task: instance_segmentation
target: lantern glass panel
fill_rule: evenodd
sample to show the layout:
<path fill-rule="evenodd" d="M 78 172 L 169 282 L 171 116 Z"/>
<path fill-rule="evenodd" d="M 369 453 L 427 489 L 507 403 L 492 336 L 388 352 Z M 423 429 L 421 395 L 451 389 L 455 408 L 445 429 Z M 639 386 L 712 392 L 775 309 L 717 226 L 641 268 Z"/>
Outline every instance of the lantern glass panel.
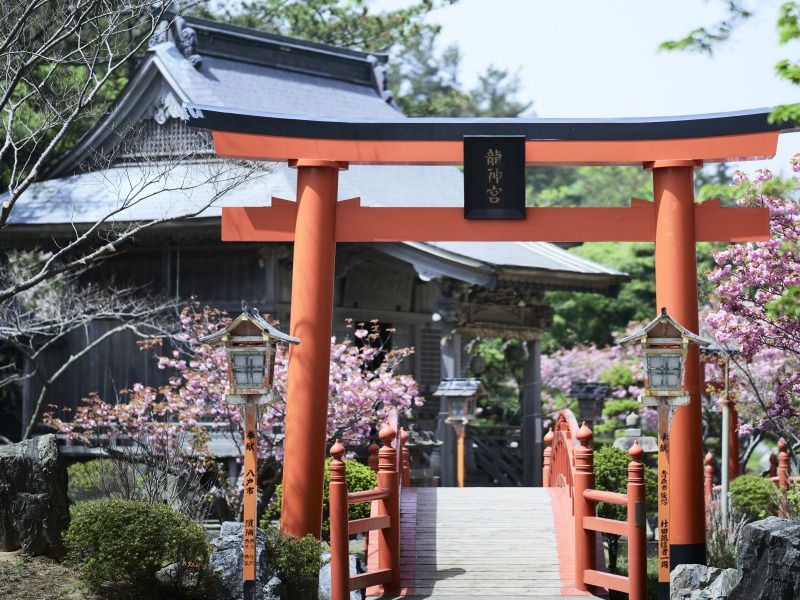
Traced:
<path fill-rule="evenodd" d="M 476 400 L 475 398 L 471 398 L 467 400 L 467 416 L 471 418 L 473 417 L 475 413 L 475 408 Z"/>
<path fill-rule="evenodd" d="M 677 354 L 657 354 L 647 356 L 647 364 L 648 376 L 650 388 L 657 389 L 675 389 L 681 387 L 681 376 L 682 356 Z"/>
<path fill-rule="evenodd" d="M 233 352 L 231 356 L 233 363 L 233 368 L 234 388 L 240 388 L 251 389 L 263 387 L 265 371 L 265 354 L 261 352 Z"/>
<path fill-rule="evenodd" d="M 465 400 L 460 398 L 454 398 L 450 400 L 450 417 L 464 417 L 464 410 Z"/>

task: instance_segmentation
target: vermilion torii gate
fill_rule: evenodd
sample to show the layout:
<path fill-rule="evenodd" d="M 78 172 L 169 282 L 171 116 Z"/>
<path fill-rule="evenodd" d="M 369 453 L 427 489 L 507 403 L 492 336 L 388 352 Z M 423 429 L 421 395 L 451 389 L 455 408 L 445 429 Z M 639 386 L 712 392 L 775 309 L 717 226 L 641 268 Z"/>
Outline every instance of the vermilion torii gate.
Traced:
<path fill-rule="evenodd" d="M 295 241 L 290 333 L 303 341 L 291 349 L 285 429 L 282 530 L 293 535 L 320 534 L 327 416 L 329 354 L 333 299 L 335 242 L 472 241 L 655 241 L 656 303 L 688 329 L 698 332 L 696 241 L 765 240 L 768 236 L 767 209 L 721 207 L 718 200 L 694 204 L 694 170 L 708 162 L 774 157 L 781 128 L 768 122 L 768 110 L 669 119 L 581 120 L 510 119 L 398 119 L 389 121 L 313 118 L 233 111 L 222 107 L 187 105 L 190 125 L 212 130 L 216 151 L 220 156 L 244 159 L 287 161 L 298 170 L 296 202 L 274 199 L 270 207 L 222 209 L 222 238 L 226 241 Z M 337 202 L 338 172 L 353 164 L 394 164 L 457 165 L 463 163 L 463 138 L 476 135 L 525 135 L 525 158 L 527 165 L 638 165 L 653 172 L 654 201 L 632 200 L 630 208 L 527 208 L 523 220 L 466 221 L 462 208 L 363 207 L 357 199 Z M 699 356 L 695 347 L 689 355 L 685 385 L 693 401 L 677 411 L 672 427 L 670 501 L 670 552 L 673 564 L 705 562 Z"/>

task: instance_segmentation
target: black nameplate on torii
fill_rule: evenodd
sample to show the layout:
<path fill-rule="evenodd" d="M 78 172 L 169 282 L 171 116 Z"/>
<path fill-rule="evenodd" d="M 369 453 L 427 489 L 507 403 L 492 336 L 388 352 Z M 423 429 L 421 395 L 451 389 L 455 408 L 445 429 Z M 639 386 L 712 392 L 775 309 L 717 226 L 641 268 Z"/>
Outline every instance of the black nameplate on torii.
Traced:
<path fill-rule="evenodd" d="M 464 219 L 525 219 L 525 136 L 464 136 Z"/>

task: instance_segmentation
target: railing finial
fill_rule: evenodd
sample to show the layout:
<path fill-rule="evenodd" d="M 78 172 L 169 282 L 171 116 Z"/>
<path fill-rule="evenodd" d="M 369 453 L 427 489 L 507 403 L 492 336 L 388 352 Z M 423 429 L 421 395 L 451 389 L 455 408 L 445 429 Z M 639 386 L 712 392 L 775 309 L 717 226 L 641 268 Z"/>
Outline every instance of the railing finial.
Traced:
<path fill-rule="evenodd" d="M 577 433 L 577 437 L 582 447 L 589 448 L 591 444 L 593 436 L 593 433 L 589 427 L 587 426 L 584 420 Z"/>
<path fill-rule="evenodd" d="M 555 433 L 554 435 L 553 429 L 551 426 L 546 434 L 545 433 L 544 439 L 544 443 L 548 446 L 550 446 L 554 438 Z"/>
<path fill-rule="evenodd" d="M 369 455 L 367 463 L 369 468 L 376 472 L 378 471 L 378 457 L 379 447 L 377 443 L 373 440 L 370 444 L 368 448 Z"/>
<path fill-rule="evenodd" d="M 632 446 L 628 451 L 628 453 L 632 460 L 633 461 L 640 463 L 642 462 L 643 450 L 636 439 L 635 439 Z"/>
<path fill-rule="evenodd" d="M 337 439 L 332 447 L 331 446 L 330 452 L 331 456 L 336 460 L 341 460 L 345 452 L 345 447 L 341 444 L 339 440 Z"/>
<path fill-rule="evenodd" d="M 379 437 L 385 447 L 390 447 L 396 436 L 395 430 L 386 422 L 379 432 Z"/>
<path fill-rule="evenodd" d="M 345 496 L 347 492 L 346 487 L 346 466 L 342 459 L 345 452 L 345 447 L 337 439 L 333 446 L 330 448 L 330 453 L 333 458 L 329 467 L 329 473 L 330 482 L 344 485 Z"/>

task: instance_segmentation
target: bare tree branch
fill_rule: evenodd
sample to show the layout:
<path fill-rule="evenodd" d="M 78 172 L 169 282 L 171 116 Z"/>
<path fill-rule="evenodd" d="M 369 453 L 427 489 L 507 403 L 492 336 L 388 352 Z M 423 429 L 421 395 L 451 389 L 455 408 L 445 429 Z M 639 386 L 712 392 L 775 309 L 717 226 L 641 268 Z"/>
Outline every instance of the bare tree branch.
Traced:
<path fill-rule="evenodd" d="M 0 22 L 0 37 L 3 41 L 0 63 L 0 110 L 6 140 L 0 148 L 0 162 L 3 166 L 2 182 L 8 191 L 0 207 L 0 228 L 6 225 L 20 196 L 39 176 L 66 137 L 82 119 L 89 117 L 112 99 L 107 90 L 107 83 L 122 76 L 134 57 L 139 56 L 166 13 L 168 5 L 145 0 L 38 0 L 31 3 L 15 3 Z"/>

